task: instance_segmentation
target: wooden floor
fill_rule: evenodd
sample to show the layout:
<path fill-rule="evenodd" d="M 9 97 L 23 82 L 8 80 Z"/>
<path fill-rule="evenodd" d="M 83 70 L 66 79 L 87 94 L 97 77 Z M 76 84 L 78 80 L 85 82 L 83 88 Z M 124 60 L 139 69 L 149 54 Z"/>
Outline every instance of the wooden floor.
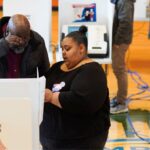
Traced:
<path fill-rule="evenodd" d="M 132 98 L 136 100 L 131 100 L 129 104 L 129 113 L 115 115 L 111 115 L 111 127 L 110 129 L 108 141 L 106 145 L 106 150 L 150 150 L 150 144 L 146 144 L 150 142 L 150 89 L 147 90 L 142 94 L 132 97 Z M 148 39 L 148 23 L 146 22 L 135 22 L 134 25 L 134 32 L 133 41 L 130 47 L 126 56 L 126 60 L 127 68 L 130 70 L 135 72 L 133 77 L 135 77 L 136 81 L 138 81 L 142 80 L 148 84 L 149 87 L 150 83 L 150 39 Z M 111 65 L 109 65 L 109 69 L 107 79 L 108 79 L 108 83 L 110 94 L 110 98 L 111 98 L 116 95 L 117 88 L 116 84 L 116 80 L 112 71 Z M 129 72 L 128 77 L 129 83 L 128 96 L 143 91 L 138 88 L 138 87 L 137 83 L 130 77 L 132 77 L 130 73 Z M 139 79 L 137 75 L 141 76 L 140 77 Z M 148 98 L 144 98 L 145 95 Z"/>
<path fill-rule="evenodd" d="M 111 115 L 111 127 L 110 129 L 108 141 L 106 145 L 106 150 L 150 150 L 150 144 L 146 143 L 150 142 L 150 89 L 144 90 L 146 91 L 142 94 L 133 97 L 131 97 L 135 99 L 129 102 L 129 113 L 125 114 L 113 115 Z M 134 25 L 134 29 L 133 42 L 130 47 L 128 51 L 126 56 L 126 60 L 127 68 L 132 71 L 134 71 L 134 76 L 138 73 L 142 80 L 146 82 L 149 87 L 150 83 L 150 39 L 148 39 L 148 22 L 135 22 Z M 55 46 L 53 48 L 57 46 L 58 42 L 58 13 L 57 11 L 53 11 L 52 16 L 52 39 L 51 43 Z M 108 65 L 108 73 L 107 77 L 108 81 L 108 85 L 110 93 L 110 98 L 111 98 L 116 95 L 117 88 L 116 84 L 116 80 L 112 71 L 111 65 Z M 131 78 L 131 74 L 128 75 L 129 83 L 128 95 L 134 94 L 141 91 L 138 87 L 135 81 Z M 137 136 L 139 136 L 143 138 L 148 141 L 146 142 Z M 54 53 L 54 57 L 55 55 L 55 49 L 53 49 Z M 138 76 L 135 76 L 136 80 L 138 79 Z M 53 61 L 54 63 L 55 61 L 55 57 Z M 144 96 L 148 96 L 145 99 Z"/>

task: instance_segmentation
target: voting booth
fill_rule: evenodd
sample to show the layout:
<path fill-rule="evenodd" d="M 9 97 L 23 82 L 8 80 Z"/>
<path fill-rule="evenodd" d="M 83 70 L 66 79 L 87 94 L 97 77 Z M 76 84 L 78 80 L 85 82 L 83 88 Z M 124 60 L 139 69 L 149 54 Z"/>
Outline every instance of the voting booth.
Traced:
<path fill-rule="evenodd" d="M 84 1 L 78 0 L 60 0 L 59 3 L 59 41 L 57 55 L 57 61 L 62 60 L 62 51 L 60 47 L 60 42 L 63 38 L 67 34 L 72 31 L 78 30 L 81 25 L 83 25 L 87 26 L 88 30 L 87 34 L 88 42 L 88 53 L 89 57 L 102 64 L 107 64 L 111 63 L 111 59 L 112 37 L 113 13 L 114 15 L 114 5 L 109 1 L 111 0 L 88 0 Z"/>
<path fill-rule="evenodd" d="M 29 79 L 0 79 L 0 133 L 0 142 L 5 146 L 7 150 L 41 150 L 41 146 L 39 140 L 39 126 L 42 120 L 43 114 L 44 97 L 45 85 L 45 79 L 46 78 L 42 77 L 41 78 Z"/>
<path fill-rule="evenodd" d="M 51 0 L 14 0 L 3 0 L 3 15 L 6 16 L 11 16 L 15 14 L 22 14 L 26 16 L 29 20 L 31 24 L 31 28 L 37 32 L 44 38 L 50 61 L 52 61 L 52 53 L 50 49 L 51 33 L 51 19 L 52 7 Z"/>

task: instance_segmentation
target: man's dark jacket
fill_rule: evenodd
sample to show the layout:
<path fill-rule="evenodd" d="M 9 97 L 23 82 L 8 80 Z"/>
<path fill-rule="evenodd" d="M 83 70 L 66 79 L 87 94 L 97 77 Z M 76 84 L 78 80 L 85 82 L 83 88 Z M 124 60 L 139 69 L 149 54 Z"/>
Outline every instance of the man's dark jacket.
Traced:
<path fill-rule="evenodd" d="M 37 33 L 35 31 L 31 31 L 30 38 L 30 40 L 27 47 L 26 47 L 22 57 L 20 68 L 20 78 L 33 78 L 37 76 L 37 67 L 39 71 L 39 76 L 41 76 L 45 74 L 49 69 L 50 66 L 47 52 L 43 38 Z M 9 49 L 8 44 L 4 38 L 2 37 L 0 40 L 0 78 L 7 78 L 7 72 L 8 70 L 7 65 L 7 61 L 6 57 L 8 53 Z"/>
<path fill-rule="evenodd" d="M 133 26 L 134 10 L 134 4 L 135 0 L 118 0 L 115 6 L 115 12 L 113 28 L 113 44 L 119 45 L 122 44 L 130 44 L 132 42 Z"/>

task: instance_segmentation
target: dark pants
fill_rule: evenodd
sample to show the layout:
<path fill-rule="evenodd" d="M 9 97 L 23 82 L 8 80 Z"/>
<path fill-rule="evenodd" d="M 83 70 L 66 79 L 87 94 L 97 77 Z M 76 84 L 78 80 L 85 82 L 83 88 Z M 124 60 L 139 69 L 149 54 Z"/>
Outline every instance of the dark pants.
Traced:
<path fill-rule="evenodd" d="M 67 139 L 69 140 L 56 140 L 41 138 L 41 143 L 43 147 L 43 150 L 103 150 L 104 148 L 104 146 L 106 142 L 108 134 L 108 132 L 106 132 L 98 136 L 86 139 L 71 140 Z"/>
<path fill-rule="evenodd" d="M 129 47 L 130 46 L 126 44 L 122 44 L 118 46 L 120 47 L 118 48 L 117 48 L 113 46 L 112 57 L 112 65 L 113 71 L 116 77 L 117 81 L 118 88 L 117 97 L 117 102 L 121 104 L 125 104 L 126 102 L 127 97 L 128 83 L 127 74 L 125 62 L 125 56 L 126 52 Z"/>

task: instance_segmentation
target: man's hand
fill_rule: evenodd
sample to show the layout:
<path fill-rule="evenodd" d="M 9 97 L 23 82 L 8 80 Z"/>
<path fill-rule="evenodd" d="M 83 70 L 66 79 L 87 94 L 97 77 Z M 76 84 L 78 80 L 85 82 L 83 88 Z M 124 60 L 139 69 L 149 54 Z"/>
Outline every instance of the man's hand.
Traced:
<path fill-rule="evenodd" d="M 20 47 L 18 46 L 24 45 L 25 42 L 22 38 L 15 35 L 11 35 L 10 32 L 5 38 L 5 39 L 8 43 L 10 48 L 13 48 L 15 46 L 16 47 Z"/>

